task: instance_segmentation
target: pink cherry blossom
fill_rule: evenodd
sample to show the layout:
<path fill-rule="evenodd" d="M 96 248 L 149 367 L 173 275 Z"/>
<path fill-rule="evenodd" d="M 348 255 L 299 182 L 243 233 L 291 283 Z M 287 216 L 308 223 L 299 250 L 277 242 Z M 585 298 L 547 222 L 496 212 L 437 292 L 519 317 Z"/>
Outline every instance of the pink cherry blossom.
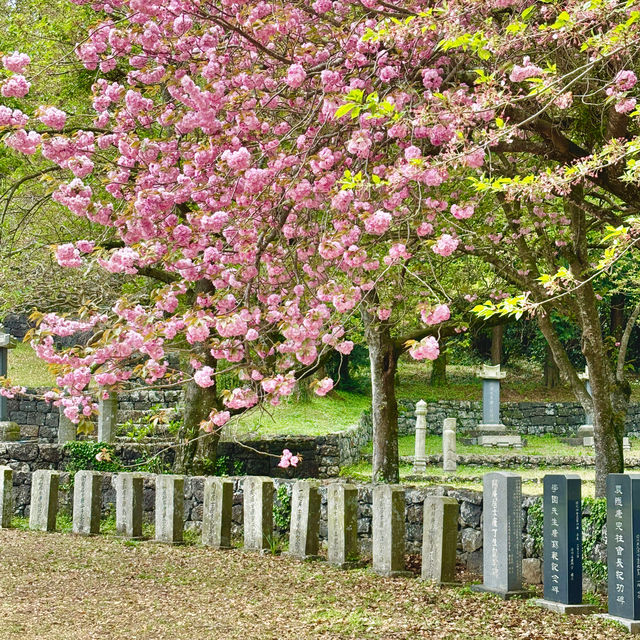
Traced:
<path fill-rule="evenodd" d="M 13 53 L 2 57 L 2 63 L 5 69 L 18 74 L 22 74 L 31 61 L 29 55 L 15 51 Z"/>

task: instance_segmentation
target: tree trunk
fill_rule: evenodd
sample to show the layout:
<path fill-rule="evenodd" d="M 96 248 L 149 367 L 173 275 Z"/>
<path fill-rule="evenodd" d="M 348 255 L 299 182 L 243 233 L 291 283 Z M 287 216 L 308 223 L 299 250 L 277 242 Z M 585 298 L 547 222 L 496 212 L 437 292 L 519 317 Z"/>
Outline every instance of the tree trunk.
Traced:
<path fill-rule="evenodd" d="M 502 363 L 503 347 L 504 325 L 497 325 L 492 328 L 491 351 L 491 365 L 498 365 Z"/>
<path fill-rule="evenodd" d="M 614 342 L 620 342 L 622 337 L 625 325 L 624 314 L 626 299 L 625 293 L 616 293 L 611 296 L 610 317 L 610 335 L 614 338 Z"/>
<path fill-rule="evenodd" d="M 441 338 L 439 342 L 440 348 L 440 355 L 432 364 L 432 369 L 430 379 L 430 386 L 445 386 L 447 383 L 446 371 L 447 363 L 446 338 Z"/>
<path fill-rule="evenodd" d="M 363 308 L 362 313 L 370 360 L 372 395 L 373 443 L 373 465 L 372 478 L 373 482 L 395 483 L 399 482 L 398 433 L 398 413 L 395 392 L 395 377 L 397 366 L 397 355 L 391 338 L 389 324 L 379 320 Z"/>
<path fill-rule="evenodd" d="M 552 351 L 548 344 L 545 344 L 544 378 L 544 384 L 547 389 L 557 388 L 560 382 L 560 373 L 558 367 L 554 361 Z"/>
<path fill-rule="evenodd" d="M 348 390 L 351 388 L 352 380 L 349 367 L 350 357 L 349 355 L 341 355 L 339 362 L 339 370 L 338 368 L 339 381 L 338 388 L 342 388 Z"/>

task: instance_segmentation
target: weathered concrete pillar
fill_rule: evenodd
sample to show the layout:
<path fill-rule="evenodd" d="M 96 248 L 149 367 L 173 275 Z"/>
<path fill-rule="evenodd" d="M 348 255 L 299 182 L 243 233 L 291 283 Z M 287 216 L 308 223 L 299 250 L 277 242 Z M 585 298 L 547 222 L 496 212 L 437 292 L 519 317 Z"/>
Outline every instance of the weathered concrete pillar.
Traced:
<path fill-rule="evenodd" d="M 380 484 L 373 487 L 372 523 L 372 542 L 373 570 L 380 575 L 390 577 L 410 575 L 405 570 L 405 493 L 404 488 L 398 485 L 390 485 Z"/>
<path fill-rule="evenodd" d="M 72 529 L 73 533 L 81 535 L 97 535 L 100 531 L 101 501 L 102 474 L 96 471 L 82 470 L 76 473 L 74 480 L 74 488 Z"/>
<path fill-rule="evenodd" d="M 156 487 L 155 510 L 155 541 L 173 544 L 183 542 L 184 516 L 184 477 L 177 475 L 157 475 L 155 482 Z"/>
<path fill-rule="evenodd" d="M 243 487 L 244 537 L 244 547 L 248 550 L 262 550 L 269 549 L 273 533 L 273 507 L 274 487 L 272 478 L 257 476 L 249 476 L 244 479 Z"/>
<path fill-rule="evenodd" d="M 317 484 L 308 480 L 299 480 L 294 485 L 292 490 L 290 535 L 289 546 L 289 554 L 301 560 L 317 558 L 318 554 L 319 538 L 320 507 L 321 499 Z"/>
<path fill-rule="evenodd" d="M 58 506 L 59 472 L 50 470 L 35 470 L 32 475 L 32 479 L 30 513 L 29 528 L 34 530 L 43 531 L 55 531 Z"/>
<path fill-rule="evenodd" d="M 0 441 L 18 441 L 20 438 L 20 428 L 17 423 L 9 421 L 7 402 L 7 398 L 0 394 Z M 8 350 L 14 348 L 16 344 L 15 339 L 9 334 L 4 332 L 2 325 L 0 325 L 0 376 L 4 377 L 8 377 Z"/>
<path fill-rule="evenodd" d="M 354 566 L 359 553 L 357 531 L 358 490 L 354 485 L 335 482 L 327 486 L 328 559 L 328 563 L 344 569 Z"/>
<path fill-rule="evenodd" d="M 231 532 L 233 497 L 233 480 L 216 477 L 206 477 L 204 484 L 203 512 L 202 527 L 202 544 L 208 546 L 220 549 L 227 549 L 231 547 Z"/>
<path fill-rule="evenodd" d="M 456 471 L 457 467 L 456 440 L 456 418 L 445 418 L 443 426 L 443 471 Z"/>
<path fill-rule="evenodd" d="M 134 473 L 119 473 L 114 477 L 113 482 L 116 492 L 116 534 L 123 537 L 135 539 L 142 537 L 143 493 L 144 478 Z"/>
<path fill-rule="evenodd" d="M 115 441 L 115 437 L 117 425 L 118 399 L 117 393 L 113 391 L 108 391 L 101 388 L 100 393 L 98 423 L 98 431 L 97 438 L 98 442 L 111 443 Z M 103 398 L 106 393 L 107 398 Z"/>
<path fill-rule="evenodd" d="M 64 415 L 62 408 L 60 408 L 59 413 L 58 440 L 58 444 L 64 444 L 67 442 L 76 440 L 77 432 L 77 425 Z"/>
<path fill-rule="evenodd" d="M 424 505 L 422 559 L 421 578 L 440 584 L 454 583 L 455 579 L 456 554 L 459 506 L 457 500 L 451 497 L 439 496 L 427 496 Z"/>
<path fill-rule="evenodd" d="M 426 470 L 426 430 L 427 426 L 426 422 L 427 404 L 424 400 L 419 400 L 416 405 L 415 413 L 416 419 L 415 442 L 413 473 L 424 473 Z"/>
<path fill-rule="evenodd" d="M 8 528 L 11 526 L 11 522 L 13 515 L 13 472 L 11 468 L 6 466 L 0 466 L 0 528 Z"/>

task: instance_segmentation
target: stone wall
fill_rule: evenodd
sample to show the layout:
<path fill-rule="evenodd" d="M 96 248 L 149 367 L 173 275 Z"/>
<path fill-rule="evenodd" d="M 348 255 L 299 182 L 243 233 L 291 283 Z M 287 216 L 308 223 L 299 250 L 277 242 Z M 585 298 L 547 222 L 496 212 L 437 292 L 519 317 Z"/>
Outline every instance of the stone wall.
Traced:
<path fill-rule="evenodd" d="M 9 313 L 0 323 L 6 332 L 13 336 L 17 339 L 22 340 L 30 328 L 31 328 L 26 314 L 21 314 Z"/>

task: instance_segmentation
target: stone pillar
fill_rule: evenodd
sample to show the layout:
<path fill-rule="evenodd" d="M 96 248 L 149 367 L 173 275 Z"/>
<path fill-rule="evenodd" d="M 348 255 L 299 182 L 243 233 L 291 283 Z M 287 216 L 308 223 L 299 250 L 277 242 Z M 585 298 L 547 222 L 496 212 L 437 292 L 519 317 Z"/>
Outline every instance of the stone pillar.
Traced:
<path fill-rule="evenodd" d="M 289 555 L 301 560 L 313 559 L 318 557 L 319 537 L 320 507 L 321 500 L 317 484 L 308 480 L 299 480 L 293 485 L 291 504 L 291 517 L 289 547 Z"/>
<path fill-rule="evenodd" d="M 134 473 L 118 473 L 113 480 L 113 484 L 116 491 L 116 535 L 133 539 L 142 538 L 143 493 L 144 483 L 144 478 Z"/>
<path fill-rule="evenodd" d="M 184 510 L 184 477 L 177 475 L 156 475 L 155 522 L 155 541 L 160 542 L 174 544 L 183 542 Z"/>
<path fill-rule="evenodd" d="M 46 470 L 35 470 L 32 475 L 32 481 L 30 511 L 29 528 L 34 530 L 43 531 L 55 531 L 56 527 L 56 519 L 58 507 L 58 495 L 60 474 L 56 471 Z"/>
<path fill-rule="evenodd" d="M 455 582 L 455 572 L 459 506 L 457 500 L 451 497 L 439 496 L 429 496 L 425 499 L 424 508 L 422 558 L 421 578 L 440 584 L 449 584 Z"/>
<path fill-rule="evenodd" d="M 274 491 L 273 480 L 267 477 L 255 476 L 246 476 L 243 484 L 244 540 L 244 547 L 248 550 L 259 551 L 269 549 L 273 534 L 273 507 Z"/>
<path fill-rule="evenodd" d="M 596 607 L 582 604 L 582 527 L 581 480 L 578 475 L 566 474 L 544 476 L 544 496 L 543 500 L 544 518 L 543 544 L 544 554 L 544 599 L 535 601 L 536 605 L 564 614 L 577 614 L 592 613 Z"/>
<path fill-rule="evenodd" d="M 9 421 L 7 402 L 7 398 L 0 394 L 0 441 L 18 441 L 20 438 L 20 428 L 17 423 Z M 0 377 L 4 377 L 8 376 L 8 350 L 15 347 L 15 339 L 4 331 L 0 324 Z"/>
<path fill-rule="evenodd" d="M 494 472 L 483 475 L 483 585 L 472 585 L 472 590 L 494 593 L 506 600 L 518 596 L 527 596 L 528 592 L 522 590 L 522 506 L 521 477 L 516 474 L 507 472 Z"/>
<path fill-rule="evenodd" d="M 11 468 L 6 466 L 0 466 L 0 528 L 8 528 L 11 526 L 11 522 L 13 515 L 13 472 Z"/>
<path fill-rule="evenodd" d="M 405 492 L 403 486 L 395 485 L 378 484 L 373 487 L 372 524 L 372 541 L 373 571 L 383 576 L 392 577 L 410 575 L 405 570 Z"/>
<path fill-rule="evenodd" d="M 426 451 L 425 447 L 426 439 L 426 430 L 427 426 L 426 421 L 427 405 L 424 400 L 417 401 L 415 412 L 416 419 L 415 440 L 415 447 L 413 473 L 425 473 L 426 469 Z"/>
<path fill-rule="evenodd" d="M 456 472 L 457 467 L 456 440 L 456 418 L 445 418 L 443 426 L 443 470 Z"/>
<path fill-rule="evenodd" d="M 73 520 L 72 529 L 73 533 L 81 535 L 98 535 L 100 531 L 102 473 L 94 471 L 82 470 L 76 473 L 74 480 L 73 513 Z"/>
<path fill-rule="evenodd" d="M 328 562 L 338 568 L 345 569 L 356 565 L 356 559 L 359 555 L 357 527 L 358 491 L 354 485 L 335 482 L 327 486 L 327 515 L 328 535 L 327 539 L 328 553 Z"/>
<path fill-rule="evenodd" d="M 100 442 L 111 443 L 115 441 L 115 437 L 117 425 L 118 400 L 116 392 L 101 388 L 100 391 L 97 441 Z M 106 398 L 101 397 L 105 394 L 107 394 Z"/>
<path fill-rule="evenodd" d="M 216 477 L 206 477 L 204 484 L 203 513 L 202 520 L 202 544 L 208 546 L 220 549 L 227 549 L 231 547 L 231 532 L 233 497 L 233 480 Z"/>
<path fill-rule="evenodd" d="M 640 498 L 640 474 L 610 474 L 607 478 L 607 555 L 608 577 L 608 614 L 601 614 L 605 618 L 614 620 L 622 624 L 632 633 L 640 633 L 640 573 L 637 569 L 640 565 Z"/>
<path fill-rule="evenodd" d="M 64 444 L 67 442 L 76 440 L 77 430 L 77 425 L 64 415 L 62 408 L 59 408 L 58 444 Z"/>
<path fill-rule="evenodd" d="M 522 447 L 522 438 L 500 422 L 500 380 L 506 378 L 506 373 L 501 371 L 499 365 L 484 365 L 481 374 L 483 381 L 483 422 L 477 426 L 477 444 L 484 446 L 494 446 L 505 447 L 509 446 Z"/>

